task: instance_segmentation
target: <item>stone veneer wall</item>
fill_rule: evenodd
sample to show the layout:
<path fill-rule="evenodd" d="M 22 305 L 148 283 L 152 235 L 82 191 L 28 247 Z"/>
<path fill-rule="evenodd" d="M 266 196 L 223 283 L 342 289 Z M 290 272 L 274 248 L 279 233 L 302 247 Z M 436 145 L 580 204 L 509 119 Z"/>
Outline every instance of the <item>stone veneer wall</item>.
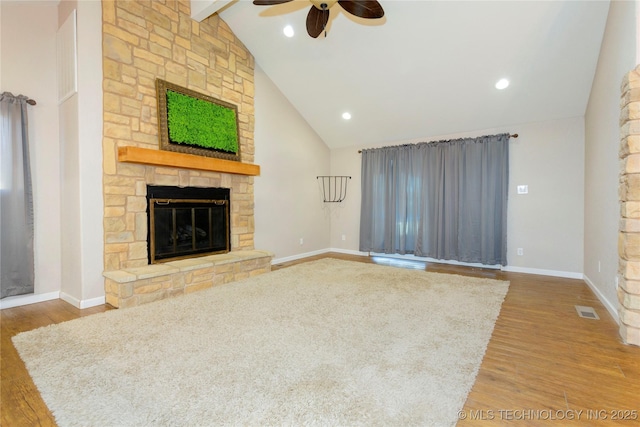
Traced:
<path fill-rule="evenodd" d="M 219 17 L 214 15 L 199 23 L 190 18 L 190 0 L 170 1 L 103 1 L 103 60 L 104 126 L 103 130 L 104 254 L 105 271 L 110 272 L 147 266 L 146 184 L 206 187 L 223 187 L 231 189 L 231 251 L 254 250 L 254 214 L 253 177 L 249 176 L 117 162 L 117 147 L 128 146 L 158 149 L 157 108 L 155 79 L 159 78 L 237 105 L 238 113 L 242 162 L 254 163 L 254 58 Z M 107 291 L 107 302 L 118 305 Z"/>
<path fill-rule="evenodd" d="M 620 270 L 618 294 L 619 302 L 620 334 L 625 343 L 640 345 L 640 66 L 625 76 L 622 86 L 621 113 L 620 119 L 621 129 L 621 142 L 620 157 L 622 161 L 623 168 L 621 176 L 620 197 L 621 203 L 621 219 L 619 239 Z"/>

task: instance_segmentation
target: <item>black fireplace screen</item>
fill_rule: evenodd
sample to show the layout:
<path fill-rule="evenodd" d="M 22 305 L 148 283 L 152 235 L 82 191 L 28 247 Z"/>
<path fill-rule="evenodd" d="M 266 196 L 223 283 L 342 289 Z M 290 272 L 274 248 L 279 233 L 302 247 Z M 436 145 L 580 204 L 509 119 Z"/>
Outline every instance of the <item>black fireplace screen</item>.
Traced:
<path fill-rule="evenodd" d="M 148 238 L 149 260 L 151 264 L 172 259 L 178 259 L 200 254 L 221 253 L 230 251 L 229 242 L 230 233 L 229 220 L 229 189 L 211 188 L 148 186 L 147 190 L 149 229 Z"/>

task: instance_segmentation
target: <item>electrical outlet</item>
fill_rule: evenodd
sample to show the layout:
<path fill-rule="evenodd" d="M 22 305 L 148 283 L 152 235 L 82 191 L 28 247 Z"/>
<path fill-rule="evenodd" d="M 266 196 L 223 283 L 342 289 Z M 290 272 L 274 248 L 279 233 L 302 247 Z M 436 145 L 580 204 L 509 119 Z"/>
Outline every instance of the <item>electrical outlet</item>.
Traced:
<path fill-rule="evenodd" d="M 304 239 L 302 238 L 299 239 L 299 244 L 302 245 L 304 244 Z"/>
<path fill-rule="evenodd" d="M 598 271 L 600 274 L 601 270 L 601 261 L 598 261 Z"/>
<path fill-rule="evenodd" d="M 517 255 L 519 256 L 523 256 L 523 248 L 517 248 Z"/>
<path fill-rule="evenodd" d="M 344 234 L 343 233 L 341 237 L 342 241 L 346 241 L 346 235 Z"/>
<path fill-rule="evenodd" d="M 528 185 L 518 185 L 517 188 L 517 194 L 528 194 Z"/>

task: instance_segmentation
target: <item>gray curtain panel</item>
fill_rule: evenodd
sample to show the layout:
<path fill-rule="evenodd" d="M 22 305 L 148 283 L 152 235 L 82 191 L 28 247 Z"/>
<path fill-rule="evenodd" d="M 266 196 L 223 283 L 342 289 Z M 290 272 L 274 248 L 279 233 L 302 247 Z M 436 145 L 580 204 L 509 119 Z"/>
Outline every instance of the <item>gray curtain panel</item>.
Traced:
<path fill-rule="evenodd" d="M 7 92 L 0 94 L 0 135 L 1 139 L 0 180 L 0 298 L 31 293 L 34 293 L 34 250 L 33 203 L 29 157 L 27 109 L 27 96 L 14 96 Z"/>
<path fill-rule="evenodd" d="M 475 138 L 368 149 L 362 151 L 362 189 L 360 235 L 360 251 L 393 254 L 409 254 L 437 259 L 494 265 L 506 265 L 508 172 L 508 154 L 509 133 Z"/>

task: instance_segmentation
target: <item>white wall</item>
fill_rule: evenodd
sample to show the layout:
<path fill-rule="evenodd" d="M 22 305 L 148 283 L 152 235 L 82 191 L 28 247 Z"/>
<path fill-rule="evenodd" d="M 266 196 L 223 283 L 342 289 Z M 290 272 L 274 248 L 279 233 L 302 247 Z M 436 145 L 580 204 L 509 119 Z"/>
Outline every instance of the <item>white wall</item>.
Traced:
<path fill-rule="evenodd" d="M 62 279 L 61 294 L 62 298 L 78 306 L 77 301 L 82 292 L 81 265 L 82 261 L 81 247 L 78 243 L 80 239 L 80 228 L 76 226 L 80 224 L 79 177 L 78 106 L 78 94 L 74 94 L 59 104 L 59 127 L 61 174 L 61 204 L 62 210 L 60 228 L 62 236 L 61 244 Z M 77 1 L 64 0 L 59 3 L 58 10 L 58 29 L 62 26 L 67 19 L 73 19 L 70 15 L 77 6 Z M 68 65 L 63 68 L 67 69 Z"/>
<path fill-rule="evenodd" d="M 361 202 L 361 154 L 357 153 L 360 148 L 368 148 L 369 147 L 351 147 L 331 150 L 331 175 L 352 176 L 348 182 L 346 196 L 343 202 L 333 204 L 329 206 L 331 221 L 331 229 L 330 244 L 332 249 L 350 253 L 358 253 L 359 243 L 360 212 Z M 341 240 L 343 235 L 345 240 Z"/>
<path fill-rule="evenodd" d="M 586 280 L 605 304 L 613 316 L 617 318 L 617 300 L 615 280 L 618 269 L 618 254 L 617 241 L 620 212 L 618 189 L 620 166 L 619 162 L 620 130 L 619 122 L 620 112 L 620 85 L 624 76 L 636 66 L 637 60 L 636 56 L 637 42 L 636 2 L 624 1 L 611 1 L 610 9 L 595 76 L 585 118 L 585 224 L 584 271 Z"/>
<path fill-rule="evenodd" d="M 256 65 L 255 78 L 255 163 L 260 165 L 262 174 L 254 179 L 255 207 L 255 248 L 274 252 L 276 262 L 324 250 L 329 247 L 330 222 L 327 209 L 318 190 L 316 176 L 329 174 L 329 149 L 262 70 Z M 300 245 L 300 237 L 305 242 Z"/>
<path fill-rule="evenodd" d="M 82 281 L 81 307 L 97 305 L 104 303 L 104 258 L 103 253 L 104 249 L 102 177 L 103 94 L 102 87 L 102 3 L 95 1 L 78 1 L 78 118 L 79 127 L 78 131 L 80 162 L 79 166 L 80 212 L 81 217 Z"/>
<path fill-rule="evenodd" d="M 636 41 L 636 65 L 640 65 L 640 0 L 635 0 L 636 24 L 635 23 L 636 29 L 636 35 L 635 39 Z"/>
<path fill-rule="evenodd" d="M 61 288 L 60 225 L 60 177 L 56 75 L 56 50 L 57 2 L 2 2 L 0 4 L 1 16 L 1 50 L 2 54 L 0 90 L 29 96 L 37 101 L 37 105 L 29 108 L 29 129 L 31 162 L 33 179 L 35 225 L 35 295 L 42 297 L 53 294 L 54 299 Z M 35 302 L 39 298 L 23 297 L 12 297 L 16 300 Z M 10 298 L 3 299 L 4 307 Z"/>
<path fill-rule="evenodd" d="M 573 277 L 582 277 L 583 245 L 584 123 L 582 117 L 561 120 L 517 125 L 506 128 L 488 129 L 464 133 L 423 138 L 419 140 L 399 141 L 395 144 L 412 143 L 509 132 L 520 134 L 519 138 L 510 140 L 510 186 L 508 208 L 508 270 Z M 371 147 L 353 147 L 331 150 L 331 174 L 352 175 L 352 179 L 346 201 L 332 211 L 331 220 L 331 248 L 348 252 L 358 252 L 360 200 L 360 156 L 357 149 Z M 529 185 L 529 195 L 516 195 L 516 187 L 519 183 Z M 523 248 L 524 256 L 516 256 L 516 248 Z M 342 234 L 347 238 L 343 242 Z"/>
<path fill-rule="evenodd" d="M 102 12 L 100 2 L 74 1 L 60 2 L 60 25 L 73 8 L 77 6 L 77 44 L 78 60 L 77 71 L 78 91 L 60 106 L 60 133 L 61 147 L 60 156 L 63 165 L 62 184 L 63 216 L 60 225 L 62 232 L 62 281 L 61 298 L 77 307 L 82 308 L 104 303 L 103 254 L 103 238 L 102 155 Z"/>
<path fill-rule="evenodd" d="M 510 156 L 510 184 L 508 218 L 508 258 L 510 271 L 525 271 L 555 274 L 566 272 L 568 277 L 582 278 L 584 234 L 584 119 L 576 118 L 514 126 L 520 137 L 512 141 Z M 529 186 L 529 195 L 518 195 L 515 188 L 522 183 Z M 516 253 L 517 248 L 523 248 L 525 254 L 519 257 Z"/>
<path fill-rule="evenodd" d="M 59 156 L 61 165 L 61 204 L 62 208 L 61 221 L 59 225 L 61 232 L 61 249 L 62 277 L 61 294 L 62 298 L 73 303 L 80 298 L 82 292 L 81 269 L 82 258 L 80 242 L 80 225 L 79 174 L 78 111 L 78 99 L 77 94 L 72 96 L 60 104 L 59 114 L 60 150 Z"/>

